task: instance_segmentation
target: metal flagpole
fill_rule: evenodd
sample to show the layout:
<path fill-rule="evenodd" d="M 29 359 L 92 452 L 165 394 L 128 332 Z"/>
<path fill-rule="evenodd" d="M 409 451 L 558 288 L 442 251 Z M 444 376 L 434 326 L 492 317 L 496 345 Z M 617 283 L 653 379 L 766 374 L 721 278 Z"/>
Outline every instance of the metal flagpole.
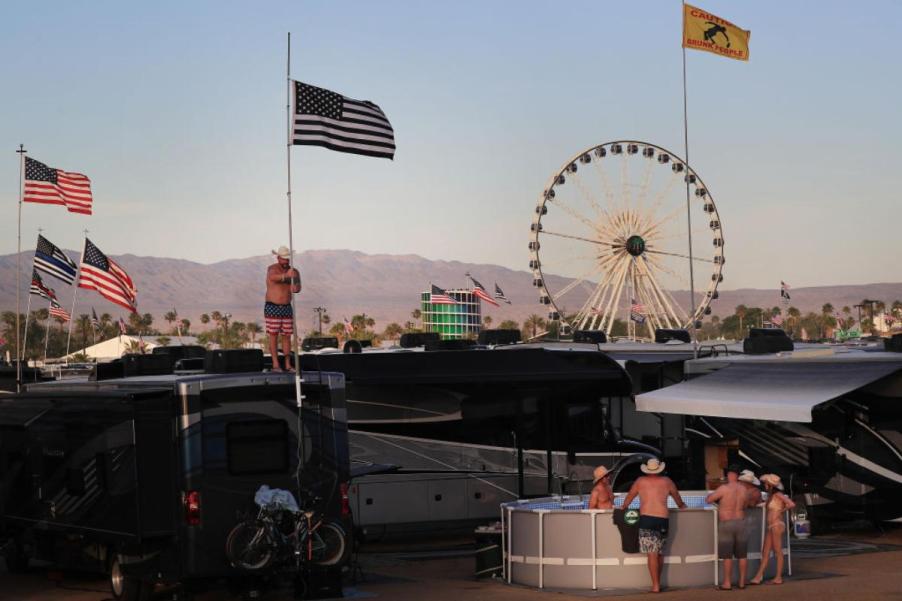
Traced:
<path fill-rule="evenodd" d="M 44 366 L 46 366 L 49 339 L 49 335 L 51 322 L 51 317 L 49 313 L 50 309 L 52 306 L 52 299 L 48 301 L 48 315 L 45 326 L 45 340 L 43 362 Z"/>
<path fill-rule="evenodd" d="M 696 307 L 694 281 L 694 266 L 691 221 L 691 202 L 689 172 L 691 168 L 688 139 L 688 119 L 686 53 L 685 45 L 681 41 L 682 51 L 683 99 L 684 119 L 684 152 L 687 169 L 684 177 L 686 186 L 687 228 L 688 233 L 690 284 L 691 328 L 694 342 L 697 343 L 696 321 L 695 317 Z M 685 1 L 683 1 L 683 17 L 685 22 Z M 684 21 L 683 32 L 685 36 L 685 23 Z"/>
<path fill-rule="evenodd" d="M 73 293 L 72 309 L 71 309 L 68 329 L 66 351 L 66 361 L 68 365 L 68 356 L 70 351 L 71 331 L 75 313 L 74 312 L 77 297 L 77 293 L 80 276 L 80 272 L 87 240 L 87 234 L 89 232 L 86 228 L 84 231 L 85 236 L 75 279 L 73 283 L 74 288 Z"/>
<path fill-rule="evenodd" d="M 19 200 L 18 205 L 17 245 L 16 266 L 16 355 L 17 359 L 16 382 L 16 388 L 17 392 L 21 392 L 22 384 L 22 373 L 21 354 L 22 350 L 20 342 L 21 333 L 20 328 L 21 260 L 21 233 L 22 207 L 24 195 L 24 176 L 25 156 L 26 152 L 23 144 L 20 144 L 19 150 L 15 151 L 20 154 Z"/>
<path fill-rule="evenodd" d="M 304 452 L 304 430 L 302 414 L 303 408 L 303 396 L 301 388 L 302 380 L 301 376 L 299 335 L 297 328 L 296 296 L 292 290 L 294 283 L 293 277 L 290 290 L 292 309 L 292 322 L 294 334 L 295 361 L 293 366 L 295 370 L 295 388 L 297 412 L 297 438 L 298 442 L 297 455 L 298 463 L 295 474 L 296 482 L 299 496 L 301 492 L 301 471 L 305 463 Z M 293 221 L 292 215 L 291 174 L 291 155 L 293 122 L 291 112 L 292 98 L 291 61 L 291 35 L 288 31 L 287 38 L 286 84 L 286 151 L 288 216 L 289 234 L 290 269 L 294 269 Z M 277 355 L 272 361 L 277 361 Z"/>
<path fill-rule="evenodd" d="M 24 327 L 22 345 L 21 354 L 19 358 L 20 362 L 24 360 L 26 352 L 28 332 L 27 328 L 28 328 L 30 310 L 31 298 L 32 296 L 30 292 L 29 293 L 26 306 L 26 310 L 25 315 L 26 315 Z"/>

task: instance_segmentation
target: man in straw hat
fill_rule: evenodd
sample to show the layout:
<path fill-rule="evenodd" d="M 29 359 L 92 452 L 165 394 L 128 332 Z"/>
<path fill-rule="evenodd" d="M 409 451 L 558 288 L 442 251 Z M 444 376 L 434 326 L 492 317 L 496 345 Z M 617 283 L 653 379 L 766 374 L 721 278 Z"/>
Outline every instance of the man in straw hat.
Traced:
<path fill-rule="evenodd" d="M 652 592 L 660 592 L 661 588 L 660 583 L 663 564 L 663 552 L 669 526 L 667 501 L 669 496 L 673 498 L 677 506 L 682 509 L 686 507 L 673 481 L 663 474 L 666 464 L 656 458 L 649 458 L 640 468 L 644 475 L 636 480 L 624 500 L 623 507 L 627 508 L 637 495 L 640 500 L 640 509 L 639 532 L 640 552 L 647 554 L 648 567 L 652 582 Z"/>
<path fill-rule="evenodd" d="M 762 502 L 761 483 L 752 470 L 746 469 L 740 473 L 738 480 L 745 488 L 748 494 L 748 507 L 753 507 Z"/>
<path fill-rule="evenodd" d="M 594 469 L 593 480 L 593 488 L 590 497 L 588 509 L 613 509 L 614 496 L 610 480 L 610 472 L 606 466 L 600 466 Z"/>
<path fill-rule="evenodd" d="M 277 348 L 279 336 L 282 335 L 282 349 L 285 356 L 285 370 L 293 371 L 290 352 L 291 344 L 291 337 L 294 332 L 293 315 L 291 303 L 291 294 L 300 292 L 301 288 L 299 272 L 290 266 L 291 254 L 290 250 L 284 246 L 280 246 L 278 250 L 271 251 L 278 258 L 276 263 L 269 266 L 267 270 L 265 303 L 264 310 L 265 328 L 269 338 L 269 345 L 273 363 L 272 371 L 282 371 L 278 358 Z"/>
<path fill-rule="evenodd" d="M 724 578 L 720 588 L 726 590 L 732 590 L 733 558 L 738 559 L 739 567 L 738 588 L 745 589 L 748 563 L 747 556 L 749 530 L 745 517 L 745 510 L 749 505 L 749 492 L 739 480 L 741 467 L 732 464 L 726 471 L 727 481 L 706 497 L 706 503 L 718 505 L 718 554 L 723 563 Z"/>

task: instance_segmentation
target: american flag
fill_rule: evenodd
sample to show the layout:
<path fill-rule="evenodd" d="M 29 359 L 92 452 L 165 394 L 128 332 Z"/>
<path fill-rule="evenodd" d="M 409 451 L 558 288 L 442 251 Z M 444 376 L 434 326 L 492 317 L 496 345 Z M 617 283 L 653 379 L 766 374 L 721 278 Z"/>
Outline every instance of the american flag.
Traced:
<path fill-rule="evenodd" d="M 781 280 L 781 297 L 785 302 L 789 301 L 791 297 L 788 291 L 791 287 Z"/>
<path fill-rule="evenodd" d="M 468 274 L 467 275 L 473 284 L 473 295 L 495 306 L 500 306 L 486 291 L 482 284 L 474 278 Z"/>
<path fill-rule="evenodd" d="M 495 283 L 495 298 L 504 302 L 507 304 L 511 304 L 511 301 L 508 300 L 503 291 L 498 285 L 499 284 Z"/>
<path fill-rule="evenodd" d="M 30 289 L 30 293 L 46 299 L 56 299 L 55 291 L 45 285 L 37 271 L 34 268 L 32 278 Z"/>
<path fill-rule="evenodd" d="M 49 316 L 57 318 L 65 322 L 70 321 L 71 317 L 69 313 L 63 309 L 59 303 L 55 300 L 51 299 L 51 303 L 49 311 Z"/>
<path fill-rule="evenodd" d="M 119 327 L 120 335 L 124 335 L 127 334 L 127 327 L 126 323 L 122 317 L 120 316 L 118 323 Z"/>
<path fill-rule="evenodd" d="M 393 128 L 380 107 L 369 101 L 354 100 L 332 91 L 295 81 L 292 141 L 293 145 L 307 145 L 322 146 L 335 151 L 393 159 L 395 148 Z"/>
<path fill-rule="evenodd" d="M 457 301 L 450 297 L 446 291 L 434 285 L 431 286 L 430 301 L 433 304 L 457 304 Z"/>
<path fill-rule="evenodd" d="M 630 319 L 635 322 L 642 325 L 645 321 L 645 314 L 644 316 L 645 309 L 643 305 L 634 299 L 633 298 L 630 310 Z"/>
<path fill-rule="evenodd" d="M 100 328 L 100 323 L 98 317 L 94 308 L 92 306 L 92 318 L 91 320 L 92 326 L 95 330 L 99 330 Z"/>
<path fill-rule="evenodd" d="M 771 317 L 771 323 L 775 325 L 776 326 L 782 326 L 783 322 L 783 318 L 780 314 L 776 314 Z"/>
<path fill-rule="evenodd" d="M 34 259 L 34 266 L 35 268 L 59 279 L 66 283 L 71 285 L 75 280 L 77 271 L 77 265 L 61 249 L 39 234 Z"/>
<path fill-rule="evenodd" d="M 92 203 L 91 184 L 89 178 L 82 174 L 69 172 L 49 167 L 39 161 L 26 157 L 25 161 L 24 202 L 61 205 L 65 206 L 68 211 L 88 215 L 92 214 Z"/>
<path fill-rule="evenodd" d="M 85 245 L 78 286 L 83 288 L 96 290 L 99 294 L 108 300 L 127 309 L 132 312 L 136 312 L 136 297 L 137 291 L 131 279 L 124 270 L 100 251 L 91 241 L 86 238 Z"/>

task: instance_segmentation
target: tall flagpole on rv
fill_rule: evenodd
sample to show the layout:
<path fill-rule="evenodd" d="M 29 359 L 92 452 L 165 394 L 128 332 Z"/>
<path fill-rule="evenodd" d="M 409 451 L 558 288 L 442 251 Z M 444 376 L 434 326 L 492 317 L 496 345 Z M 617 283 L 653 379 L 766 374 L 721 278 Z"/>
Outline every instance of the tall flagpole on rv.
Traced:
<path fill-rule="evenodd" d="M 79 285 L 80 273 L 87 241 L 87 235 L 89 232 L 86 228 L 84 231 L 84 241 L 82 245 L 82 249 L 75 279 L 73 283 L 74 288 L 73 293 L 73 297 L 68 328 L 66 351 L 66 361 L 68 365 L 68 356 L 70 352 L 71 331 L 75 313 L 74 311 L 77 297 L 77 292 Z"/>
<path fill-rule="evenodd" d="M 295 388 L 297 412 L 297 465 L 295 473 L 295 478 L 299 495 L 301 492 L 301 471 L 305 463 L 304 452 L 304 430 L 302 414 L 303 408 L 302 379 L 301 375 L 299 334 L 297 328 L 296 294 L 293 293 L 294 280 L 292 279 L 290 291 L 292 308 L 292 321 L 294 336 L 295 362 L 293 366 L 295 370 Z M 293 220 L 292 214 L 291 175 L 291 155 L 293 122 L 291 113 L 292 97 L 291 62 L 291 35 L 288 31 L 287 37 L 286 72 L 286 156 L 287 178 L 287 193 L 289 236 L 290 268 L 294 268 Z M 277 361 L 277 355 L 272 361 Z"/>
<path fill-rule="evenodd" d="M 17 392 L 21 392 L 22 384 L 22 374 L 20 332 L 21 257 L 21 235 L 22 207 L 24 195 L 24 179 L 25 157 L 26 151 L 23 144 L 20 144 L 19 148 L 16 152 L 20 154 L 20 167 L 19 190 L 18 213 L 17 240 L 16 269 L 16 279 L 15 283 L 16 291 L 16 356 L 17 360 L 16 379 L 16 388 Z"/>
<path fill-rule="evenodd" d="M 294 254 L 291 179 L 292 118 L 291 111 L 292 86 L 291 75 L 291 35 L 288 31 L 287 38 L 286 84 L 286 156 L 287 178 L 287 193 L 290 259 L 290 268 L 295 269 Z M 299 421 L 300 419 L 300 411 L 303 406 L 303 397 L 301 389 L 302 380 L 300 365 L 300 338 L 297 327 L 296 294 L 291 293 L 291 297 L 295 360 L 293 366 L 295 370 L 295 382 L 296 404 L 299 410 Z M 295 283 L 292 277 L 291 288 Z M 276 361 L 277 357 L 272 358 Z"/>
<path fill-rule="evenodd" d="M 685 39 L 681 40 L 682 52 L 683 113 L 684 121 L 684 150 L 686 166 L 685 181 L 687 217 L 688 246 L 690 281 L 691 327 L 693 342 L 697 345 L 696 316 L 695 318 L 696 306 L 694 279 L 694 266 L 691 219 L 691 202 L 689 174 L 691 167 L 689 154 L 688 131 L 687 71 L 686 66 L 685 29 L 685 0 L 682 3 L 683 30 L 681 36 Z"/>

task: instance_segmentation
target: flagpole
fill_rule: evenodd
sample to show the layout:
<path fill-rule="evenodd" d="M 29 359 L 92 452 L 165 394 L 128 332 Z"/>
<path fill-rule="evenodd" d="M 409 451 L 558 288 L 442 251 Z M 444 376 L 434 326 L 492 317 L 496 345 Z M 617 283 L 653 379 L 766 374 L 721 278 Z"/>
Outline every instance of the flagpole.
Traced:
<path fill-rule="evenodd" d="M 68 356 L 70 351 L 71 333 L 72 326 L 74 319 L 74 311 L 76 303 L 78 286 L 80 277 L 80 272 L 83 261 L 84 254 L 84 250 L 86 246 L 88 229 L 84 229 L 85 236 L 74 282 L 73 299 L 68 328 L 66 351 L 66 362 L 68 365 Z"/>
<path fill-rule="evenodd" d="M 681 43 L 682 49 L 682 66 L 684 134 L 684 152 L 687 169 L 684 177 L 685 181 L 687 216 L 688 245 L 690 280 L 691 329 L 693 341 L 697 342 L 696 323 L 695 315 L 696 307 L 694 279 L 694 265 L 691 220 L 691 201 L 689 175 L 690 165 L 688 134 L 688 108 L 687 85 L 686 50 L 684 39 Z M 685 36 L 685 0 L 681 3 L 683 7 L 684 31 L 683 36 Z"/>
<path fill-rule="evenodd" d="M 287 36 L 286 74 L 286 156 L 287 178 L 287 193 L 290 261 L 290 269 L 295 269 L 294 255 L 293 232 L 291 169 L 292 126 L 291 103 L 292 92 L 291 69 L 291 35 L 288 31 Z M 295 370 L 295 384 L 296 404 L 299 410 L 299 428 L 301 428 L 300 419 L 300 411 L 303 406 L 303 397 L 301 389 L 300 346 L 299 342 L 300 338 L 297 326 L 296 296 L 293 292 L 294 280 L 292 275 L 290 287 L 292 310 L 292 321 L 294 336 L 294 344 L 295 360 L 293 366 Z M 278 357 L 273 357 L 273 362 L 277 361 Z M 297 472 L 302 468 L 299 464 Z M 299 438 L 301 433 L 299 429 Z"/>
<path fill-rule="evenodd" d="M 17 238 L 16 271 L 16 355 L 17 359 L 16 382 L 16 388 L 17 392 L 21 392 L 22 384 L 22 373 L 21 356 L 22 350 L 20 342 L 21 335 L 20 330 L 21 262 L 21 235 L 22 207 L 24 195 L 24 177 L 25 157 L 26 151 L 23 144 L 20 144 L 19 148 L 16 152 L 20 154 L 20 167 L 19 190 Z"/>
<path fill-rule="evenodd" d="M 43 362 L 43 364 L 46 368 L 49 338 L 49 334 L 51 322 L 51 318 L 49 312 L 52 305 L 52 299 L 48 299 L 48 313 L 47 322 L 45 328 L 45 340 Z"/>
<path fill-rule="evenodd" d="M 30 315 L 31 294 L 29 293 L 26 305 L 26 310 L 25 314 L 26 316 L 24 327 L 22 345 L 21 354 L 19 358 L 20 362 L 25 360 L 26 349 L 27 345 L 28 329 L 27 331 L 29 320 Z"/>

